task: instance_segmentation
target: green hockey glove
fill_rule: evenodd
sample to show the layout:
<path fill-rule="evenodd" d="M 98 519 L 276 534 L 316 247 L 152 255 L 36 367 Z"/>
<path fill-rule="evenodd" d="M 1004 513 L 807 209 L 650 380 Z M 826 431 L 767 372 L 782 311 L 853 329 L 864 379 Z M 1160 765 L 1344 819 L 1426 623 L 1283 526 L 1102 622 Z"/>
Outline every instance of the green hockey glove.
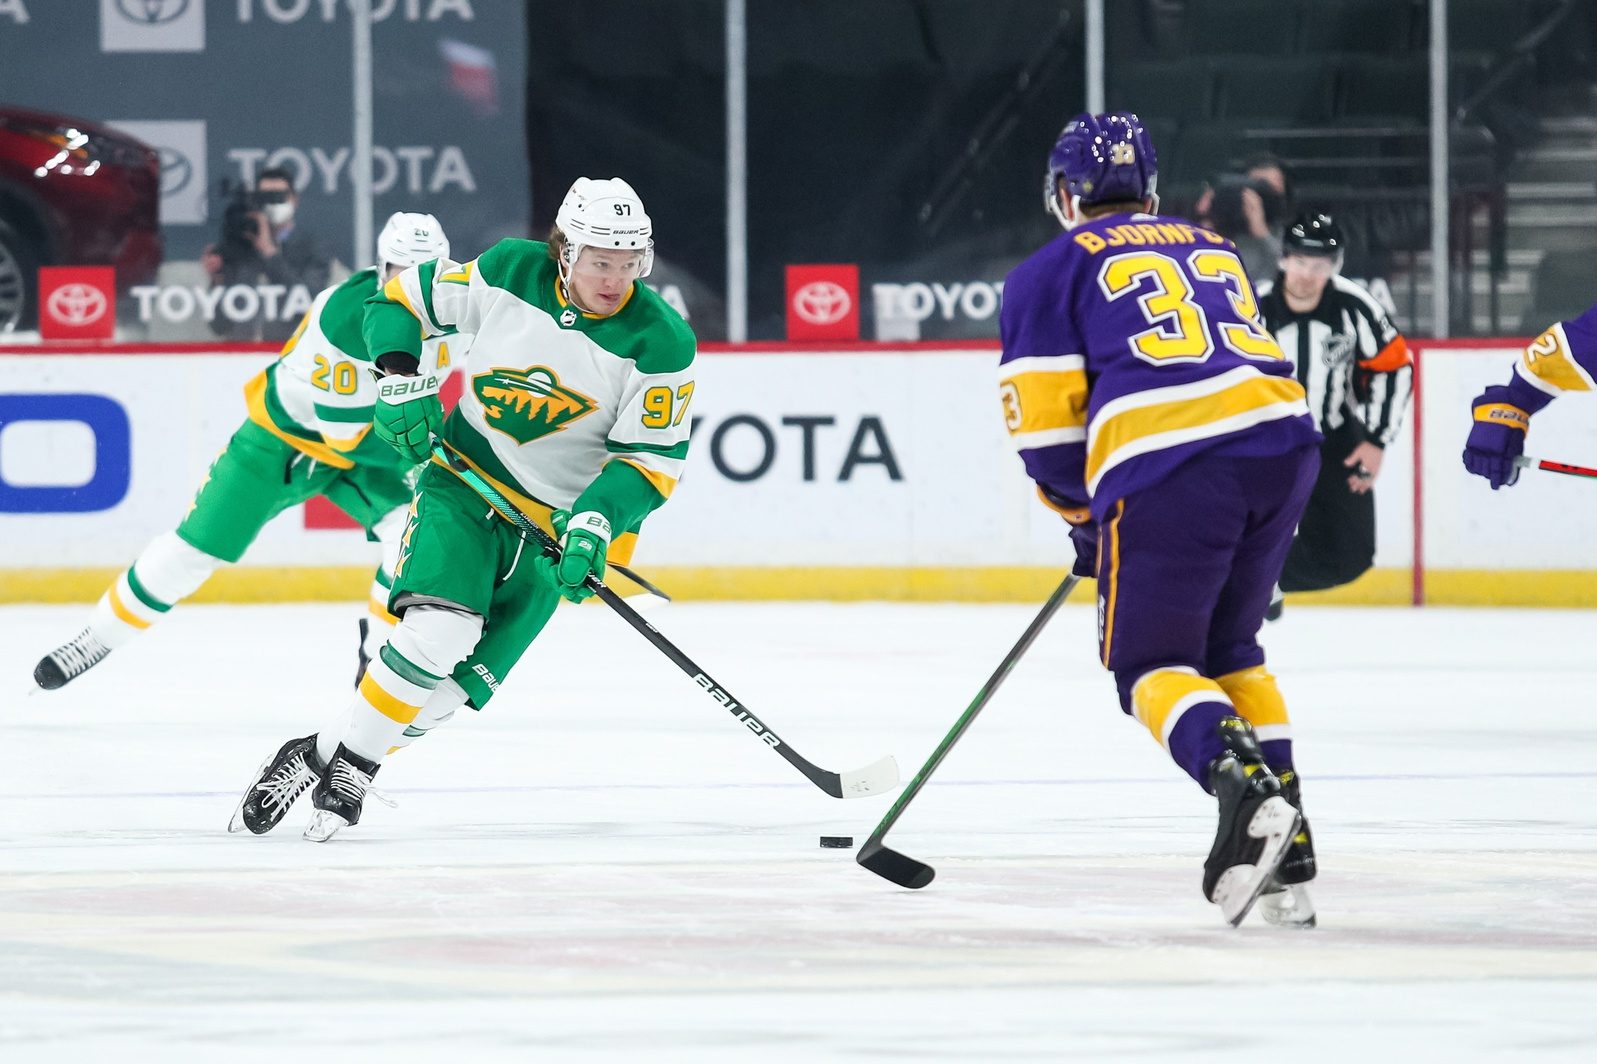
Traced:
<path fill-rule="evenodd" d="M 601 580 L 605 574 L 607 550 L 611 535 L 611 524 L 600 512 L 588 511 L 574 515 L 565 510 L 557 510 L 551 518 L 561 546 L 561 558 L 557 561 L 542 555 L 536 562 L 540 572 L 563 597 L 573 602 L 580 602 L 592 596 L 593 592 L 585 583 L 590 574 Z"/>
<path fill-rule="evenodd" d="M 429 456 L 432 438 L 441 431 L 444 421 L 444 412 L 438 395 L 441 383 L 439 374 L 429 373 L 408 376 L 394 373 L 378 378 L 378 397 L 375 409 L 374 428 L 378 437 L 393 447 L 399 454 L 413 462 L 423 462 Z"/>

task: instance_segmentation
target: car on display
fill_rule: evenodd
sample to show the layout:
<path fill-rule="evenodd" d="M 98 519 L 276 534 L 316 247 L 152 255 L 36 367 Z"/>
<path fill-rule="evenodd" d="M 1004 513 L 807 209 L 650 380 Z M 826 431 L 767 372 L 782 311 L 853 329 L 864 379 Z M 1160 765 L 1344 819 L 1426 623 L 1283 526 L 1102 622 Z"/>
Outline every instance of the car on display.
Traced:
<path fill-rule="evenodd" d="M 37 312 L 37 268 L 48 265 L 114 265 L 119 293 L 152 280 L 163 256 L 159 224 L 160 162 L 157 151 L 140 141 L 96 123 L 72 117 L 0 105 L 0 333 L 33 327 Z"/>

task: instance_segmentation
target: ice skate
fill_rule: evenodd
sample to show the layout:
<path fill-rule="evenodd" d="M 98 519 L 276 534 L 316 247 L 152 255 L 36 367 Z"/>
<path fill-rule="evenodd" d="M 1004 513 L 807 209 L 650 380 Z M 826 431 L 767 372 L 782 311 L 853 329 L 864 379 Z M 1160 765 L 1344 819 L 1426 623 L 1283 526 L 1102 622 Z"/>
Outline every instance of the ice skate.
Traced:
<path fill-rule="evenodd" d="M 1233 927 L 1241 923 L 1281 863 L 1301 820 L 1292 805 L 1281 794 L 1281 785 L 1265 765 L 1251 726 L 1240 718 L 1228 717 L 1219 726 L 1229 751 L 1211 763 L 1209 771 L 1210 788 L 1219 801 L 1219 820 L 1215 842 L 1205 863 L 1203 886 L 1205 897 L 1221 907 L 1224 917 Z"/>
<path fill-rule="evenodd" d="M 56 690 L 82 674 L 104 659 L 111 651 L 105 647 L 89 628 L 85 629 L 72 640 L 56 648 L 40 660 L 34 669 L 33 676 L 38 688 L 45 690 Z"/>
<path fill-rule="evenodd" d="M 235 833 L 247 828 L 253 834 L 263 834 L 274 828 L 297 800 L 320 779 L 326 767 L 316 755 L 316 734 L 288 741 L 270 758 L 264 762 L 246 790 L 230 821 L 228 830 Z"/>
<path fill-rule="evenodd" d="M 313 795 L 316 811 L 304 833 L 306 840 L 324 843 L 343 827 L 359 823 L 365 798 L 371 787 L 372 778 L 381 765 L 353 753 L 341 743 L 326 772 L 316 786 Z"/>
<path fill-rule="evenodd" d="M 1277 926 L 1311 928 L 1317 925 L 1317 914 L 1305 884 L 1315 878 L 1317 869 L 1312 837 L 1308 821 L 1303 817 L 1299 780 L 1294 770 L 1285 770 L 1280 776 L 1283 797 L 1299 812 L 1300 822 L 1281 862 L 1258 901 L 1259 911 L 1266 921 Z"/>

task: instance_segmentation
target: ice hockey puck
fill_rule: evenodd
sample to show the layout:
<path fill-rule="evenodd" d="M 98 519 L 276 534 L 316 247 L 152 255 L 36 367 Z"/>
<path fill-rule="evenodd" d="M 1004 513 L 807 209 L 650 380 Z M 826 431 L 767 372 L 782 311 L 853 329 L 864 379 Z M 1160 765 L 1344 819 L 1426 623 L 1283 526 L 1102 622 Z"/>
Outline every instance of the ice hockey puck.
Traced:
<path fill-rule="evenodd" d="M 821 836 L 819 842 L 820 847 L 825 848 L 852 848 L 853 844 L 853 838 L 846 836 Z"/>

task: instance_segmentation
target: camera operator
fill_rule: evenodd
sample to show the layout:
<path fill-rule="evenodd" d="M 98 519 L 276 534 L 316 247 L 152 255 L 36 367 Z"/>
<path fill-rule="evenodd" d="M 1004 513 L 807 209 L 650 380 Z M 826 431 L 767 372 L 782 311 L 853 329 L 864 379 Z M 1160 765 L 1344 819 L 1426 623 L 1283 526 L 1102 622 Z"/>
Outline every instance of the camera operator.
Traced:
<path fill-rule="evenodd" d="M 298 200 L 289 171 L 273 167 L 260 171 L 253 192 L 237 191 L 225 209 L 220 243 L 206 247 L 201 259 L 213 286 L 256 285 L 304 286 L 307 301 L 329 283 L 330 259 L 318 250 L 314 236 L 295 223 Z M 213 331 L 233 339 L 277 341 L 289 339 L 296 327 L 298 314 L 286 320 L 267 317 L 268 305 L 286 306 L 287 298 L 262 302 L 262 308 L 253 320 L 240 322 L 219 314 L 212 320 Z"/>
<path fill-rule="evenodd" d="M 1293 209 L 1290 184 L 1282 164 L 1272 156 L 1263 155 L 1247 160 L 1241 172 L 1221 174 L 1211 179 L 1195 204 L 1194 213 L 1199 222 L 1235 242 L 1249 278 L 1257 285 L 1273 277 L 1280 261 L 1285 224 Z"/>

